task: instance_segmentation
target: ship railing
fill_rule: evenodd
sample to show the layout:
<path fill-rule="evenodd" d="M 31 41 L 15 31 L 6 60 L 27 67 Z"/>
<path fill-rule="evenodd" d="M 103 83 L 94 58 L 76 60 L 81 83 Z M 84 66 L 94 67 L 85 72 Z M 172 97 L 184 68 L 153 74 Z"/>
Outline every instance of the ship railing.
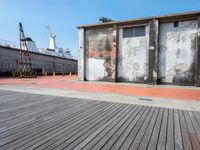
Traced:
<path fill-rule="evenodd" d="M 19 43 L 14 42 L 2 39 L 0 39 L 0 46 L 8 47 L 13 48 L 19 49 L 20 48 Z"/>

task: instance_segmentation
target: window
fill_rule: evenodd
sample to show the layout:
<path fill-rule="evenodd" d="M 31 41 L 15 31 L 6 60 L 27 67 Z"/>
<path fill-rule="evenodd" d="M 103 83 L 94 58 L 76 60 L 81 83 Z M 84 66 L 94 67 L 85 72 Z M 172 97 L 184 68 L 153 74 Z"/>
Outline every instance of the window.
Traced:
<path fill-rule="evenodd" d="M 123 30 L 123 38 L 136 37 L 146 36 L 145 35 L 145 26 L 139 26 L 139 27 L 125 28 Z"/>
<path fill-rule="evenodd" d="M 174 22 L 174 27 L 178 27 L 179 26 L 179 22 L 177 21 Z"/>
<path fill-rule="evenodd" d="M 133 37 L 133 28 L 126 28 L 124 29 L 123 30 L 123 38 Z"/>
<path fill-rule="evenodd" d="M 135 37 L 144 36 L 145 36 L 145 27 L 143 26 L 141 27 L 136 27 L 135 30 Z"/>

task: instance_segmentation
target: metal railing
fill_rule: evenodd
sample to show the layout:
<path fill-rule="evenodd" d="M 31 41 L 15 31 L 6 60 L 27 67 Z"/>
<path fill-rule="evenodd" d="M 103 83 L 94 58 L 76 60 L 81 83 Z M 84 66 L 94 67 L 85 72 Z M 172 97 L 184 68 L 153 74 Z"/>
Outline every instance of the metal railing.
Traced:
<path fill-rule="evenodd" d="M 0 46 L 8 47 L 13 48 L 15 48 L 19 49 L 20 47 L 19 43 L 14 42 L 6 40 L 0 39 Z"/>

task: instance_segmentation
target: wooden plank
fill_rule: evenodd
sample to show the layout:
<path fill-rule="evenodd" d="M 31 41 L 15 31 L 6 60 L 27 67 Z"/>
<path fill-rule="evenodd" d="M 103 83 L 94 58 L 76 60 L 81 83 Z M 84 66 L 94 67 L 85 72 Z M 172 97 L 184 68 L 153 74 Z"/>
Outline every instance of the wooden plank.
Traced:
<path fill-rule="evenodd" d="M 63 103 L 56 104 L 48 103 L 50 104 L 43 106 L 42 104 L 39 108 L 39 106 L 36 108 L 32 110 L 31 109 L 30 107 L 30 111 L 26 111 L 18 113 L 18 115 L 12 116 L 16 118 L 11 119 L 13 118 L 11 118 L 7 120 L 3 119 L 4 122 L 0 124 L 6 126 L 7 126 L 7 127 L 11 125 L 16 124 L 19 122 L 23 122 L 22 121 L 27 119 L 28 117 L 29 119 L 29 114 L 35 115 L 33 116 L 36 118 L 37 118 L 36 114 L 39 114 L 40 116 L 42 115 L 41 112 L 44 112 L 46 110 L 51 110 L 52 108 L 55 109 L 58 107 L 62 106 L 66 103 L 61 102 Z M 42 109 L 40 108 L 45 107 Z"/>
<path fill-rule="evenodd" d="M 191 120 L 187 111 L 183 111 L 185 117 L 186 123 L 190 138 L 192 146 L 193 149 L 196 150 L 200 150 L 200 146 L 197 135 L 195 131 Z"/>
<path fill-rule="evenodd" d="M 174 141 L 175 150 L 183 150 L 182 135 L 181 136 L 180 122 L 178 110 L 174 110 L 174 137 L 175 143 Z"/>
<path fill-rule="evenodd" d="M 92 141 L 90 141 L 90 143 L 85 147 L 82 149 L 101 149 L 101 148 L 113 135 L 124 123 L 125 122 L 134 114 L 135 110 L 137 110 L 138 107 L 134 107 L 134 109 L 129 112 L 126 116 L 118 120 L 120 121 L 115 123 L 117 124 L 114 124 L 114 122 L 104 129 L 97 135 L 94 137 Z M 87 144 L 86 142 L 85 145 Z"/>
<path fill-rule="evenodd" d="M 198 123 L 194 114 L 194 112 L 190 111 L 188 112 L 190 117 L 192 121 L 192 123 L 195 129 L 195 131 L 197 135 L 199 141 L 200 143 L 200 125 Z"/>
<path fill-rule="evenodd" d="M 147 147 L 148 150 L 151 150 L 156 149 L 158 139 L 161 126 L 163 114 L 164 114 L 164 109 L 162 108 L 160 108 L 159 114 L 157 118 L 156 123 L 155 125 L 152 133 L 151 138 Z"/>
<path fill-rule="evenodd" d="M 113 146 L 112 145 L 111 150 L 119 149 L 124 142 L 128 136 L 132 129 L 136 124 L 145 111 L 146 109 L 147 108 L 143 106 L 143 107 L 139 112 L 134 118 L 132 122 L 131 122 L 123 133 L 124 134 L 121 134 L 117 141 L 118 142 L 115 142 Z"/>
<path fill-rule="evenodd" d="M 145 111 L 136 124 L 132 129 L 128 136 L 120 148 L 121 150 L 125 150 L 129 148 L 131 144 L 138 132 L 146 118 L 148 113 L 149 113 L 149 112 L 151 108 L 149 107 L 147 107 L 146 111 Z"/>
<path fill-rule="evenodd" d="M 105 110 L 98 110 L 91 113 L 88 113 L 83 119 L 83 117 L 76 119 L 78 120 L 73 119 L 72 121 L 70 120 L 67 122 L 71 124 L 69 124 L 63 123 L 64 126 L 61 126 L 61 128 L 57 128 L 57 127 L 53 130 L 51 132 L 47 132 L 45 131 L 46 134 L 43 133 L 41 137 L 41 135 L 33 141 L 30 141 L 33 143 L 26 143 L 29 145 L 34 145 L 32 146 L 37 147 L 39 145 L 41 145 L 51 139 L 54 138 L 55 141 L 55 137 L 58 137 L 59 140 L 62 136 L 60 138 L 60 134 L 62 134 L 66 132 L 69 134 L 67 134 L 69 137 L 71 133 L 73 135 L 72 131 L 73 132 L 77 132 L 80 130 L 76 130 L 77 126 L 79 127 L 83 127 L 83 125 L 87 125 L 90 121 L 94 121 L 93 118 L 100 119 L 97 117 L 101 117 L 101 113 L 103 115 L 103 113 L 102 112 Z M 46 137 L 48 138 L 44 138 L 43 135 Z M 107 111 L 108 115 L 110 114 Z M 118 108 L 117 106 L 116 109 Z M 35 145 L 32 144 L 37 144 Z M 56 144 L 55 142 L 54 144 Z M 25 146 L 24 144 L 23 146 Z M 109 109 L 108 110 L 109 112 Z M 114 109 L 113 110 L 114 112 Z"/>
<path fill-rule="evenodd" d="M 36 141 L 37 139 L 36 137 L 41 137 L 39 136 L 44 134 L 50 132 L 48 131 L 57 132 L 57 135 L 60 129 L 64 129 L 64 127 L 66 126 L 68 127 L 67 129 L 71 127 L 70 124 L 73 124 L 73 126 L 78 123 L 85 119 L 88 120 L 83 116 L 85 116 L 85 114 L 88 119 L 90 115 L 93 115 L 97 112 L 94 112 L 95 108 L 96 107 L 93 107 L 94 109 L 89 111 L 84 112 L 86 113 L 76 114 L 75 116 L 71 116 L 67 117 L 64 116 L 62 117 L 66 119 L 64 120 L 56 121 L 56 124 L 51 124 L 53 123 L 47 124 L 49 125 L 46 124 L 41 127 L 39 127 L 39 131 L 37 128 L 35 128 L 29 131 L 26 136 L 21 135 L 23 137 L 18 140 L 14 140 L 14 142 L 12 142 L 12 146 L 13 146 L 17 147 L 19 144 L 28 143 L 28 141 L 33 141 L 33 138 L 34 136 Z M 102 109 L 98 110 L 101 112 L 106 107 L 110 107 L 108 106 L 103 106 Z M 92 113 L 88 116 L 87 116 L 88 113 Z M 39 141 L 41 139 L 39 138 L 38 138 Z M 23 142 L 19 142 L 19 140 L 21 141 Z M 11 136 L 12 138 L 14 137 L 12 136 Z M 20 136 L 15 136 L 18 137 Z M 66 125 L 64 126 L 62 125 Z M 61 127 L 59 128 L 57 127 Z M 10 143 L 9 145 L 11 145 Z"/>
<path fill-rule="evenodd" d="M 167 128 L 168 114 L 168 109 L 165 108 L 164 111 L 164 115 L 163 115 L 161 127 L 160 132 L 158 139 L 157 149 L 160 150 L 165 150 L 167 133 Z"/>
<path fill-rule="evenodd" d="M 101 119 L 98 117 L 104 117 L 104 118 L 108 116 L 112 115 L 112 113 L 116 113 L 120 110 L 120 109 L 119 108 L 123 108 L 125 107 L 120 105 L 116 105 L 107 109 L 111 109 L 112 110 L 109 114 L 108 112 L 104 110 L 104 111 L 99 113 L 98 115 L 97 113 L 97 118 L 95 115 L 94 118 L 96 119 L 89 118 L 92 119 L 90 123 L 88 120 L 85 120 L 85 122 L 82 122 L 76 126 L 72 126 L 74 127 L 71 129 L 69 129 L 55 137 L 54 138 L 52 141 L 50 140 L 46 143 L 42 145 L 37 149 L 47 149 L 56 147 L 58 145 L 64 141 L 70 138 L 71 137 L 72 137 L 78 133 L 78 131 L 83 131 L 80 129 L 83 129 L 87 127 L 89 123 L 90 124 L 91 124 L 95 122 L 95 121 Z M 118 111 L 117 109 L 118 109 L 119 109 Z"/>
<path fill-rule="evenodd" d="M 126 121 L 124 123 L 110 138 L 111 139 L 107 140 L 106 144 L 103 145 L 102 149 L 111 149 L 112 147 L 118 140 L 123 133 L 124 131 L 125 133 L 126 128 L 130 125 L 133 120 L 138 114 L 141 110 L 142 108 L 142 106 L 139 106 L 133 113 L 130 118 L 131 119 L 129 119 Z M 82 147 L 77 147 L 77 149 L 81 148 Z M 107 138 L 107 135 L 106 136 Z"/>
<path fill-rule="evenodd" d="M 154 112 L 155 108 L 151 108 L 151 111 L 148 113 L 146 118 L 137 134 L 130 147 L 128 148 L 134 150 L 138 149 L 138 148 L 140 144 L 140 142 L 144 136 L 145 133 L 148 125 L 150 121 L 150 119 L 151 119 Z"/>
<path fill-rule="evenodd" d="M 183 144 L 184 149 L 191 150 L 192 150 L 192 147 L 189 135 L 185 121 L 184 117 L 183 112 L 182 110 L 179 110 L 179 115 L 181 128 L 181 132 L 182 136 Z"/>
<path fill-rule="evenodd" d="M 113 114 L 111 118 L 106 118 L 106 119 L 101 121 L 101 125 L 99 126 L 94 125 L 97 127 L 93 128 L 90 128 L 90 127 L 87 129 L 85 130 L 90 132 L 86 132 L 84 136 L 85 138 L 91 134 L 92 134 L 92 132 L 95 136 L 97 131 L 98 132 L 103 131 L 101 130 L 107 127 L 107 126 L 113 122 L 116 122 L 119 118 L 120 120 L 120 116 L 124 116 L 129 112 L 132 107 L 126 107 L 125 109 L 121 110 L 120 111 L 120 112 Z M 67 141 L 66 141 L 61 145 L 60 145 L 54 149 L 56 150 L 60 150 L 61 148 L 70 149 L 74 147 L 80 143 L 80 140 L 79 143 L 73 146 L 71 146 L 75 140 L 76 139 L 80 137 L 79 134 L 80 136 L 80 132 L 78 135 L 75 136 L 77 137 L 71 138 Z M 94 131 L 96 133 L 93 133 Z M 87 133 L 89 134 L 86 134 Z"/>
<path fill-rule="evenodd" d="M 45 120 L 48 121 L 48 119 L 52 118 L 53 117 L 56 115 L 57 115 L 57 114 L 56 112 L 54 115 L 50 115 L 50 118 L 47 116 L 46 116 Z M 69 111 L 73 109 L 77 110 L 77 108 L 69 108 L 71 109 L 66 109 L 66 110 L 69 114 Z M 59 112 L 58 111 L 58 115 L 63 113 L 64 116 L 65 111 L 61 112 Z M 10 131 L 12 128 L 12 127 L 8 130 Z M 38 116 L 33 116 L 34 118 Z M 95 105 L 94 103 L 93 105 Z M 77 106 L 79 106 L 78 104 Z M 76 104 L 76 103 L 75 102 L 75 104 Z M 80 109 L 79 108 L 79 110 L 80 110 Z M 58 117 L 59 116 L 57 116 L 57 117 Z M 56 117 L 56 119 L 57 119 L 57 118 Z M 23 129 L 24 129 L 24 128 L 23 127 Z M 5 135 L 5 134 L 4 133 L 4 135 Z"/>
<path fill-rule="evenodd" d="M 195 111 L 197 112 L 194 111 L 193 114 L 194 112 L 194 116 L 195 116 L 198 123 L 200 126 L 200 116 L 199 112 Z"/>
<path fill-rule="evenodd" d="M 70 149 L 109 149 L 115 150 L 118 149 L 140 149 L 165 149 L 169 150 L 173 149 L 177 150 L 186 149 L 200 149 L 200 113 L 191 111 L 168 109 L 115 103 L 98 101 L 82 100 L 70 98 L 29 94 L 23 94 L 15 92 L 5 92 L 0 90 L 0 102 L 3 106 L 0 105 L 0 150 L 19 149 Z"/>
<path fill-rule="evenodd" d="M 52 121 L 50 120 L 50 122 L 47 120 L 52 119 L 54 119 L 53 122 L 54 120 L 57 124 L 58 123 L 65 121 L 61 118 L 66 117 L 66 115 L 69 115 L 70 115 L 70 117 L 70 118 L 74 118 L 73 117 L 78 115 L 78 117 L 80 112 L 81 114 L 81 111 L 85 110 L 84 108 L 83 110 L 79 111 L 78 112 L 74 114 L 73 113 L 75 112 L 72 111 L 71 113 L 68 111 L 67 110 L 66 114 L 64 112 L 63 111 L 61 115 L 62 115 L 61 117 L 57 117 L 57 115 L 55 119 L 54 116 L 50 117 L 52 118 L 47 117 L 49 118 L 45 118 L 45 123 L 43 118 L 41 121 L 41 124 L 33 124 L 31 125 L 37 128 L 43 127 L 40 125 L 44 125 L 47 129 L 48 126 L 45 125 L 49 125 L 52 124 Z M 23 133 L 27 130 L 22 130 L 25 129 L 24 127 L 21 131 Z M 8 137 L 4 135 L 6 134 L 5 133 L 3 133 L 2 136 L 4 137 Z M 31 131 L 31 128 L 29 127 L 26 128 Z M 12 137 L 15 135 L 12 133 L 11 136 Z M 94 105 L 92 109 L 95 108 Z M 86 107 L 86 111 L 88 108 Z M 17 137 L 19 136 L 18 134 Z M 90 108 L 89 110 L 91 110 Z M 73 114 L 71 115 L 69 114 Z"/>
<path fill-rule="evenodd" d="M 39 116 L 27 116 L 32 118 L 31 119 L 34 121 L 28 121 L 28 125 L 27 122 L 22 122 L 22 124 L 17 124 L 13 126 L 7 128 L 2 132 L 0 132 L 0 136 L 1 138 L 2 133 L 4 137 L 8 136 L 9 132 L 13 137 L 14 133 L 21 131 L 23 132 L 28 128 L 29 130 L 29 127 L 34 125 L 35 127 L 37 123 L 37 127 L 40 123 L 44 123 L 44 119 L 45 119 L 45 123 L 48 123 L 52 118 L 56 117 L 56 120 L 59 120 L 63 117 L 61 116 L 65 116 L 65 114 L 66 114 L 70 115 L 73 109 L 73 113 L 75 113 L 77 111 L 83 110 L 82 109 L 74 107 L 72 106 L 74 105 L 67 105 L 67 108 L 66 105 L 64 105 L 61 110 L 52 109 L 57 112 L 55 112 L 52 114 L 47 112 L 47 115 L 46 115 L 41 118 L 37 117 Z M 84 104 L 78 103 L 79 104 L 75 103 L 73 103 L 77 106 L 83 106 L 87 104 L 82 105 Z M 87 103 L 88 107 L 85 107 L 88 109 L 92 107 L 94 107 L 94 103 L 93 105 L 88 105 Z M 39 118 L 36 121 L 35 117 Z M 5 133 L 6 131 L 6 135 Z"/>
<path fill-rule="evenodd" d="M 155 125 L 159 110 L 159 108 L 155 108 L 155 111 L 152 118 L 151 119 L 149 124 L 147 128 L 141 141 L 140 142 L 140 146 L 139 144 L 138 150 L 142 150 L 147 149 L 148 144 L 150 140 L 151 135 L 153 131 L 153 129 Z"/>
<path fill-rule="evenodd" d="M 174 142 L 174 111 L 171 109 L 169 109 L 168 122 L 167 129 L 167 133 L 166 146 L 166 150 L 174 150 L 175 149 Z"/>

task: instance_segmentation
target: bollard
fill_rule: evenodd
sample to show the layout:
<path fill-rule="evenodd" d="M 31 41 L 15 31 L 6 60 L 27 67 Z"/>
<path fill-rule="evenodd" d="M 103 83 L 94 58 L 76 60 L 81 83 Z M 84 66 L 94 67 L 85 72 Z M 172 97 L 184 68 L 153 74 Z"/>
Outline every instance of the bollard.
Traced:
<path fill-rule="evenodd" d="M 53 72 L 53 76 L 56 76 L 55 72 Z"/>
<path fill-rule="evenodd" d="M 15 72 L 13 72 L 13 78 L 15 78 Z"/>
<path fill-rule="evenodd" d="M 45 76 L 47 76 L 47 71 L 45 71 Z"/>

